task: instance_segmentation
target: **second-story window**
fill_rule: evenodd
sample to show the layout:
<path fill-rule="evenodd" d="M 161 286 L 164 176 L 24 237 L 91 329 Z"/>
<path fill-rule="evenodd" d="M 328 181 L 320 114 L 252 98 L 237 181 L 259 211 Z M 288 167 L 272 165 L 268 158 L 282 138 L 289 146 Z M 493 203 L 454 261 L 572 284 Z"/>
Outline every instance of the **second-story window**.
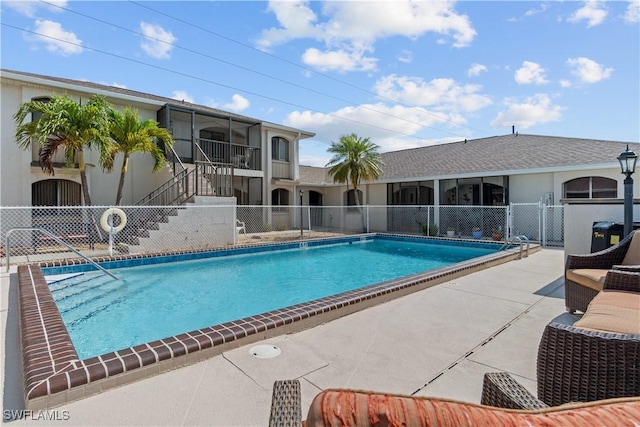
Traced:
<path fill-rule="evenodd" d="M 289 161 L 289 141 L 281 137 L 272 137 L 272 159 L 282 161 Z"/>

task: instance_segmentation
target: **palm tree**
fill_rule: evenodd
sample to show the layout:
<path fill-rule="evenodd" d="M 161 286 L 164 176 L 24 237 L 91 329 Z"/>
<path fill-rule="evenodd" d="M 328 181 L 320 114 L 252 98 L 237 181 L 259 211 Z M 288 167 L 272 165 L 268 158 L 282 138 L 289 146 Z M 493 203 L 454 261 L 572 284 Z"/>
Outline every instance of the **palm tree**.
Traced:
<path fill-rule="evenodd" d="M 108 161 L 110 150 L 108 111 L 112 108 L 102 96 L 95 95 L 85 104 L 78 103 L 65 96 L 53 96 L 47 101 L 34 100 L 21 104 L 13 118 L 17 126 L 15 136 L 18 145 L 25 150 L 30 147 L 34 139 L 40 143 L 39 156 L 40 164 L 44 172 L 54 176 L 53 159 L 58 149 L 64 148 L 67 165 L 73 165 L 77 159 L 85 205 L 91 205 L 91 199 L 87 182 L 84 152 L 85 148 L 96 148 L 100 155 L 100 163 Z M 27 122 L 24 121 L 30 113 L 39 115 L 38 119 Z"/>
<path fill-rule="evenodd" d="M 113 143 L 110 162 L 104 165 L 107 170 L 112 170 L 115 157 L 119 152 L 124 155 L 117 192 L 115 204 L 119 205 L 121 201 L 130 155 L 137 152 L 149 153 L 154 157 L 153 173 L 160 170 L 166 165 L 166 159 L 163 151 L 157 143 L 161 142 L 165 148 L 173 147 L 173 137 L 166 129 L 159 127 L 157 122 L 150 119 L 141 121 L 138 116 L 137 110 L 126 107 L 124 113 L 114 110 L 110 110 L 110 133 Z"/>
<path fill-rule="evenodd" d="M 355 202 L 361 211 L 358 187 L 362 180 L 368 182 L 380 177 L 384 163 L 381 156 L 378 152 L 379 146 L 371 142 L 369 138 L 361 138 L 353 133 L 349 135 L 342 135 L 338 143 L 332 142 L 328 151 L 334 155 L 326 166 L 331 166 L 329 173 L 333 178 L 334 182 L 347 183 L 353 186 Z M 363 227 L 364 225 L 364 215 L 363 217 Z"/>

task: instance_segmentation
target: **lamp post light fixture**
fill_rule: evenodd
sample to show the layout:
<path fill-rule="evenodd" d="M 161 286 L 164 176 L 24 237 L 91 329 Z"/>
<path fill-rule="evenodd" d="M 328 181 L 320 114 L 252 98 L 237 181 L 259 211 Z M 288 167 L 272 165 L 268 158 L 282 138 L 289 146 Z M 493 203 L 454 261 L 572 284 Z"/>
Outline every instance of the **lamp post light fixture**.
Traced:
<path fill-rule="evenodd" d="M 304 190 L 302 189 L 299 190 L 300 202 L 300 233 L 301 239 L 303 236 L 303 196 Z"/>
<path fill-rule="evenodd" d="M 618 160 L 621 167 L 621 171 L 626 177 L 624 181 L 624 225 L 623 234 L 625 237 L 632 232 L 633 218 L 633 180 L 631 176 L 635 171 L 636 163 L 638 157 L 635 152 L 629 150 L 628 144 L 626 150 L 619 155 Z"/>

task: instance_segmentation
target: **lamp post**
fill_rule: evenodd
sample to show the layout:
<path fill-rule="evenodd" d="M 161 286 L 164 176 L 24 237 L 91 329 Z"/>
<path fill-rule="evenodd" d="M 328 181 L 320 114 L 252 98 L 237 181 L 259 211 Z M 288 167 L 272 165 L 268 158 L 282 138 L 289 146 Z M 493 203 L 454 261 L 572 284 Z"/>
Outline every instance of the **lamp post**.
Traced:
<path fill-rule="evenodd" d="M 635 171 L 636 163 L 638 156 L 633 151 L 629 151 L 628 144 L 626 150 L 619 155 L 618 160 L 621 167 L 621 171 L 626 177 L 624 181 L 624 225 L 623 234 L 626 236 L 631 233 L 633 221 L 633 180 L 631 176 Z"/>
<path fill-rule="evenodd" d="M 304 190 L 302 189 L 299 190 L 300 202 L 300 233 L 301 239 L 303 236 L 303 196 Z"/>

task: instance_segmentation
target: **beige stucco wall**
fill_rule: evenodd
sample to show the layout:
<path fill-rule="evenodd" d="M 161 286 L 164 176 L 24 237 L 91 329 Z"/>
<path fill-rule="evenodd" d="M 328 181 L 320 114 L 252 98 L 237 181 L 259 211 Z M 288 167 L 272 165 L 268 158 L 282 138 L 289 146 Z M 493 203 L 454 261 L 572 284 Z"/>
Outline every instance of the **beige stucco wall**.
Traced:
<path fill-rule="evenodd" d="M 509 201 L 512 203 L 526 203 L 537 202 L 541 200 L 547 192 L 553 192 L 553 174 L 549 173 L 545 173 L 543 174 L 537 174 L 517 175 L 509 177 Z"/>
<path fill-rule="evenodd" d="M 12 117 L 21 103 L 29 101 L 35 97 L 49 96 L 53 94 L 66 95 L 75 100 L 88 100 L 93 93 L 70 92 L 47 86 L 19 84 L 14 81 L 3 78 L 1 91 L 2 127 L 0 181 L 2 188 L 0 202 L 3 206 L 18 205 L 31 205 L 31 184 L 44 179 L 67 179 L 80 183 L 79 172 L 74 169 L 57 169 L 54 178 L 41 171 L 39 167 L 29 167 L 32 160 L 31 150 L 23 151 L 18 148 L 15 142 L 15 126 Z M 172 174 L 168 168 L 158 173 L 152 174 L 153 158 L 146 154 L 137 153 L 132 156 L 126 177 L 122 205 L 132 204 L 171 178 Z M 99 154 L 95 151 L 89 150 L 84 153 L 87 166 L 87 177 L 93 205 L 109 205 L 115 202 L 120 169 L 122 162 L 122 154 L 117 157 L 114 172 L 106 174 L 99 165 Z M 145 106 L 139 104 L 135 106 L 141 119 L 156 119 L 156 106 Z M 106 98 L 117 108 L 122 110 L 127 103 L 122 101 Z"/>
<path fill-rule="evenodd" d="M 5 86 L 3 83 L 0 95 L 0 110 L 2 114 L 0 133 L 0 205 L 5 206 L 16 206 L 23 205 L 26 199 L 30 200 L 31 194 L 31 178 L 30 174 L 31 150 L 24 151 L 18 148 L 14 138 L 15 130 L 12 117 L 22 100 L 20 87 L 14 86 Z"/>
<path fill-rule="evenodd" d="M 564 246 L 565 256 L 568 254 L 590 254 L 593 223 L 597 221 L 606 221 L 624 223 L 624 206 L 621 201 L 616 204 L 564 204 L 564 228 L 565 242 Z M 634 205 L 633 212 L 634 223 L 640 221 L 640 201 L 636 200 Z"/>

